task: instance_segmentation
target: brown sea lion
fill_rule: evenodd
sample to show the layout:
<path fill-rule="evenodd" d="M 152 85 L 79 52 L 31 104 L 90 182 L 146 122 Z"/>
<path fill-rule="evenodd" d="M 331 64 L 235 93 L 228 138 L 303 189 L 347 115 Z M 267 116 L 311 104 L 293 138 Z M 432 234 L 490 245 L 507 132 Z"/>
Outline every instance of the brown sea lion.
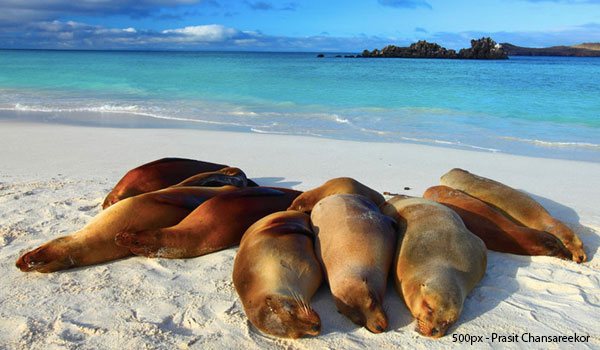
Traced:
<path fill-rule="evenodd" d="M 379 206 L 385 202 L 383 195 L 357 181 L 354 179 L 346 177 L 341 177 L 329 180 L 322 185 L 309 191 L 305 192 L 296 199 L 288 209 L 302 212 L 309 213 L 318 202 L 328 196 L 338 194 L 359 194 L 365 196 Z"/>
<path fill-rule="evenodd" d="M 76 267 L 91 265 L 118 259 L 131 255 L 130 249 L 115 245 L 115 236 L 120 232 L 137 231 L 171 226 L 177 224 L 205 200 L 218 194 L 234 191 L 239 189 L 233 186 L 225 186 L 217 188 L 187 187 L 170 188 L 125 199 L 101 212 L 81 230 L 71 235 L 55 239 L 21 256 L 16 262 L 16 266 L 23 271 L 51 272 Z"/>
<path fill-rule="evenodd" d="M 441 177 L 441 184 L 460 190 L 489 204 L 500 210 L 518 223 L 534 229 L 547 232 L 559 238 L 567 249 L 572 253 L 572 259 L 579 263 L 586 261 L 586 256 L 583 245 L 579 237 L 563 223 L 549 214 L 541 205 L 528 195 L 496 181 L 475 175 L 461 169 L 453 169 Z"/>
<path fill-rule="evenodd" d="M 384 213 L 397 219 L 403 239 L 399 241 L 396 253 L 396 265 L 394 273 L 396 289 L 402 296 L 411 313 L 417 320 L 417 330 L 423 335 L 436 338 L 444 335 L 449 327 L 457 321 L 461 313 L 464 301 L 468 294 L 484 276 L 487 262 L 487 252 L 484 242 L 466 228 L 458 214 L 447 207 L 427 199 L 394 197 L 383 206 Z"/>
<path fill-rule="evenodd" d="M 317 257 L 321 262 L 338 310 L 357 324 L 365 327 L 373 333 L 381 333 L 388 327 L 388 320 L 382 305 L 387 283 L 387 278 L 394 254 L 396 238 L 395 222 L 381 213 L 374 203 L 362 195 L 350 194 L 339 194 L 326 197 L 317 203 L 310 214 L 316 238 L 315 246 Z"/>
<path fill-rule="evenodd" d="M 217 171 L 227 167 L 226 165 L 212 163 L 188 159 L 176 158 L 164 158 L 140 166 L 129 171 L 124 176 L 107 196 L 104 201 L 102 207 L 106 208 L 122 199 L 145 193 L 163 189 L 170 186 L 175 185 L 197 174 Z M 253 181 L 247 180 L 248 186 L 257 186 Z M 225 185 L 231 183 L 221 183 L 217 186 Z"/>
<path fill-rule="evenodd" d="M 280 188 L 256 187 L 243 189 L 212 198 L 198 207 L 177 225 L 171 227 L 137 232 L 124 232 L 117 235 L 115 239 L 118 245 L 129 248 L 134 254 L 148 257 L 179 258 L 192 258 L 231 247 L 238 244 L 244 232 L 254 223 L 260 219 L 274 212 L 285 210 L 290 204 L 301 192 Z"/>
<path fill-rule="evenodd" d="M 518 225 L 498 211 L 484 202 L 461 191 L 445 186 L 434 186 L 425 191 L 423 197 L 444 204 L 458 213 L 467 228 L 483 240 L 488 249 L 496 251 L 522 255 L 536 255 L 555 256 L 562 259 L 571 260 L 571 254 L 564 246 L 560 240 L 551 234 L 541 231 Z"/>
<path fill-rule="evenodd" d="M 313 244 L 314 235 L 310 226 L 310 217 L 306 214 L 294 211 L 285 211 L 272 214 L 256 222 L 245 232 L 235 259 L 233 269 L 233 283 L 243 304 L 245 313 L 252 324 L 262 332 L 279 337 L 298 338 L 307 335 L 319 335 L 321 325 L 319 316 L 310 306 L 310 300 L 322 283 L 322 273 L 320 265 L 315 256 Z"/>

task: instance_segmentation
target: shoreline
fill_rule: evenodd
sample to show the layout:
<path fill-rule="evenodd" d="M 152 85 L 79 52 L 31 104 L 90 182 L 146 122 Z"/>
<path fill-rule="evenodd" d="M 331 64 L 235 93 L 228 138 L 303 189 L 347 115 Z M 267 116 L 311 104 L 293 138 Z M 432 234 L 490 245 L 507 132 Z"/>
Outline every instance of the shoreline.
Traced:
<path fill-rule="evenodd" d="M 337 125 L 350 125 L 350 130 L 341 129 L 332 134 L 321 134 L 308 130 L 303 132 L 267 130 L 260 126 L 233 121 L 215 121 L 153 114 L 148 112 L 129 110 L 133 106 L 125 106 L 127 110 L 121 110 L 115 106 L 103 106 L 114 108 L 114 110 L 61 110 L 20 110 L 16 108 L 0 108 L 0 123 L 7 122 L 107 128 L 128 129 L 152 129 L 237 132 L 242 133 L 307 137 L 313 137 L 330 140 L 373 143 L 410 144 L 480 152 L 490 154 L 501 154 L 537 158 L 563 160 L 572 160 L 600 164 L 600 144 L 570 141 L 553 141 L 523 138 L 498 134 L 493 138 L 497 144 L 481 146 L 456 140 L 445 140 L 443 135 L 434 135 L 442 138 L 430 138 L 425 135 L 413 137 L 408 134 L 403 136 L 397 132 L 388 131 L 368 130 L 355 125 L 349 120 L 332 113 Z M 237 112 L 251 115 L 255 112 Z M 499 149 L 504 147 L 513 147 L 507 150 Z M 300 128 L 299 124 L 293 128 Z"/>
<path fill-rule="evenodd" d="M 595 316 L 600 310 L 600 303 L 596 291 L 600 289 L 600 179 L 600 164 L 479 152 L 405 143 L 371 143 L 285 135 L 271 135 L 190 129 L 128 129 L 11 122 L 2 121 L 0 125 L 1 166 L 0 173 L 0 266 L 5 282 L 0 287 L 0 343 L 12 348 L 74 347 L 119 349 L 130 347 L 199 349 L 209 347 L 272 349 L 286 347 L 294 349 L 389 347 L 411 347 L 417 349 L 439 349 L 453 346 L 452 334 L 470 334 L 487 336 L 531 333 L 536 336 L 558 336 L 573 333 L 591 335 L 589 342 L 577 344 L 585 348 L 600 347 Z M 323 285 L 312 301 L 313 308 L 321 315 L 322 335 L 296 340 L 273 339 L 256 332 L 248 322 L 231 281 L 232 265 L 237 247 L 193 259 L 175 260 L 132 257 L 114 262 L 52 274 L 22 273 L 13 265 L 20 253 L 46 241 L 79 230 L 98 213 L 104 196 L 127 170 L 146 162 L 166 156 L 186 157 L 238 166 L 260 184 L 307 190 L 337 176 L 351 176 L 377 190 L 420 196 L 427 187 L 438 184 L 439 176 L 454 167 L 460 167 L 529 192 L 553 214 L 573 228 L 584 242 L 590 261 L 581 265 L 548 257 L 528 257 L 489 252 L 487 274 L 467 299 L 461 318 L 448 335 L 437 341 L 416 335 L 412 318 L 390 282 L 384 303 L 390 319 L 389 331 L 379 335 L 371 334 L 338 314 L 327 286 Z M 497 342 L 485 339 L 481 347 L 499 346 Z M 512 343 L 515 348 L 530 348 L 527 343 Z"/>

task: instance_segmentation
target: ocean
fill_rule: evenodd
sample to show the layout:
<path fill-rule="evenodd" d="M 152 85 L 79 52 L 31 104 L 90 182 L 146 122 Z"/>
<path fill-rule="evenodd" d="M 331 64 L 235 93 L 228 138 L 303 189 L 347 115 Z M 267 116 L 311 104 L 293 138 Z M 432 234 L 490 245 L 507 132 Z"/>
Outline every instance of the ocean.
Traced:
<path fill-rule="evenodd" d="M 376 142 L 408 142 L 488 152 L 600 162 L 600 58 L 536 57 L 513 57 L 504 61 L 335 58 L 332 53 L 318 59 L 315 53 L 183 52 L 26 51 L 1 50 L 0 55 L 0 119 L 8 119 L 114 127 L 193 128 L 261 133 L 286 134 Z"/>

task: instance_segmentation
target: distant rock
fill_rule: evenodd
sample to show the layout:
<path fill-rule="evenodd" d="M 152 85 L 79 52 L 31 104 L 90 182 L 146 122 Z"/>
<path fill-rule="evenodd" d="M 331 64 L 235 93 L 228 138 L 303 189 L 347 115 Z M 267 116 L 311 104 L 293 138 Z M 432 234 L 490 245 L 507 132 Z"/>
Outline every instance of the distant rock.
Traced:
<path fill-rule="evenodd" d="M 319 54 L 315 57 L 319 58 L 323 58 L 326 56 L 323 54 Z"/>
<path fill-rule="evenodd" d="M 490 38 L 481 38 L 480 40 L 471 40 L 471 48 L 467 49 L 463 49 L 457 54 L 455 50 L 445 48 L 436 43 L 430 43 L 423 40 L 412 44 L 408 47 L 399 47 L 392 45 L 388 45 L 381 50 L 375 49 L 373 51 L 365 50 L 361 54 L 356 57 L 379 58 L 426 58 L 449 59 L 455 59 L 459 58 L 468 59 L 507 59 L 508 57 L 502 46 L 497 44 Z"/>
<path fill-rule="evenodd" d="M 388 45 L 381 50 L 375 49 L 371 52 L 364 50 L 361 56 L 364 57 L 378 57 L 401 58 L 456 58 L 456 51 L 446 49 L 435 43 L 429 43 L 426 41 L 419 41 L 410 45 L 410 47 L 399 47 L 392 45 Z"/>
<path fill-rule="evenodd" d="M 504 49 L 502 45 L 496 43 L 495 41 L 488 37 L 486 39 L 485 37 L 477 40 L 471 40 L 471 48 L 465 49 L 461 49 L 458 54 L 459 58 L 466 59 L 508 59 L 508 53 Z"/>
<path fill-rule="evenodd" d="M 536 48 L 522 47 L 506 43 L 501 44 L 509 56 L 557 56 L 580 57 L 600 57 L 600 43 L 588 43 L 572 46 L 556 46 L 544 48 Z"/>

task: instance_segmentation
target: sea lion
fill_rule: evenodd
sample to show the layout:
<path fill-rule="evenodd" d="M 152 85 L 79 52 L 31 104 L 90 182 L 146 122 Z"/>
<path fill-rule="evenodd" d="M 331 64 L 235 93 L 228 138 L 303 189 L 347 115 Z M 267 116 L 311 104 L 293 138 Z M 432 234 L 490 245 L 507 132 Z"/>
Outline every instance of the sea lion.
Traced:
<path fill-rule="evenodd" d="M 313 242 L 314 236 L 310 226 L 310 217 L 306 214 L 294 211 L 285 211 L 272 214 L 256 222 L 245 232 L 235 259 L 233 269 L 233 280 L 235 288 L 243 304 L 245 313 L 252 324 L 262 332 L 279 337 L 298 338 L 307 335 L 319 335 L 321 325 L 319 316 L 310 306 L 310 300 L 322 283 L 322 271 L 314 252 Z"/>
<path fill-rule="evenodd" d="M 423 197 L 444 204 L 458 213 L 467 228 L 483 240 L 487 248 L 496 251 L 522 255 L 538 255 L 555 256 L 562 259 L 571 260 L 571 254 L 564 246 L 560 240 L 551 234 L 541 231 L 518 225 L 486 203 L 463 192 L 446 186 L 435 186 L 426 190 Z"/>
<path fill-rule="evenodd" d="M 106 208 L 122 199 L 145 193 L 163 189 L 170 186 L 175 185 L 197 174 L 209 172 L 215 172 L 227 167 L 226 165 L 181 158 L 164 158 L 140 166 L 129 171 L 124 176 L 107 196 L 104 201 L 102 207 Z M 248 186 L 258 186 L 253 181 L 247 180 Z M 226 185 L 230 182 L 217 184 L 217 186 Z"/>
<path fill-rule="evenodd" d="M 396 253 L 396 264 L 394 273 L 396 289 L 402 296 L 411 313 L 417 320 L 417 330 L 423 335 L 437 338 L 443 336 L 449 327 L 457 321 L 461 313 L 464 301 L 468 294 L 484 276 L 487 262 L 487 252 L 484 242 L 468 230 L 458 215 L 447 207 L 427 199 L 394 197 L 383 206 L 384 213 L 397 219 L 400 226 L 399 232 L 404 233 L 403 239 L 399 241 Z"/>
<path fill-rule="evenodd" d="M 456 167 L 441 177 L 441 184 L 460 190 L 493 206 L 520 224 L 538 230 L 547 232 L 559 238 L 567 249 L 571 252 L 573 261 L 580 263 L 586 261 L 586 256 L 583 244 L 577 235 L 563 223 L 549 214 L 541 205 L 528 195 L 496 181 L 475 175 Z"/>
<path fill-rule="evenodd" d="M 238 245 L 243 234 L 253 223 L 269 214 L 286 209 L 290 204 L 301 192 L 279 188 L 256 187 L 243 189 L 212 198 L 198 207 L 177 225 L 171 227 L 134 232 L 129 231 L 118 234 L 115 239 L 118 245 L 129 248 L 134 254 L 148 257 L 177 258 L 192 258 Z"/>
<path fill-rule="evenodd" d="M 396 239 L 395 222 L 381 213 L 377 206 L 370 200 L 361 195 L 351 194 L 338 194 L 324 198 L 316 204 L 311 213 L 311 219 L 316 238 L 315 246 L 317 257 L 322 265 L 338 310 L 355 323 L 366 328 L 373 333 L 381 333 L 388 327 L 387 317 L 383 308 L 383 300 L 387 283 L 387 277 L 394 253 Z"/>
<path fill-rule="evenodd" d="M 217 188 L 187 187 L 171 188 L 127 198 L 101 212 L 89 223 L 85 227 L 71 235 L 55 239 L 21 256 L 16 262 L 16 266 L 23 271 L 51 272 L 76 267 L 91 265 L 118 259 L 131 255 L 130 249 L 114 244 L 115 236 L 120 232 L 137 231 L 162 227 L 167 227 L 177 224 L 205 200 L 218 194 L 230 192 L 239 189 L 233 186 L 225 186 Z"/>
<path fill-rule="evenodd" d="M 379 206 L 385 202 L 383 195 L 359 182 L 354 179 L 346 177 L 341 177 L 329 180 L 322 185 L 309 191 L 305 192 L 296 199 L 288 209 L 289 210 L 296 210 L 302 212 L 309 213 L 318 202 L 328 196 L 338 194 L 359 194 L 365 196 Z"/>

